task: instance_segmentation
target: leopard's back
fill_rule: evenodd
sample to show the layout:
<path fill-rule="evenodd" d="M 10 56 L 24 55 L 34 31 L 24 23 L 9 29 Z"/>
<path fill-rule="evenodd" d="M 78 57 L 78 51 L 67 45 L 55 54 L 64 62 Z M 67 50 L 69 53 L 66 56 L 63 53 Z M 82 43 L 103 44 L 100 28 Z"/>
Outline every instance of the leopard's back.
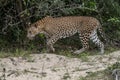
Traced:
<path fill-rule="evenodd" d="M 96 19 L 92 17 L 86 17 L 82 16 L 78 17 L 77 16 L 73 17 L 63 17 L 53 18 L 49 20 L 50 19 L 46 20 L 45 30 L 44 28 L 44 30 L 48 33 L 52 35 L 56 35 L 61 36 L 61 39 L 63 35 L 63 38 L 71 36 L 78 32 L 79 33 L 84 33 L 89 32 L 87 33 L 92 33 L 92 32 L 95 28 L 96 30 L 99 24 L 99 21 Z"/>

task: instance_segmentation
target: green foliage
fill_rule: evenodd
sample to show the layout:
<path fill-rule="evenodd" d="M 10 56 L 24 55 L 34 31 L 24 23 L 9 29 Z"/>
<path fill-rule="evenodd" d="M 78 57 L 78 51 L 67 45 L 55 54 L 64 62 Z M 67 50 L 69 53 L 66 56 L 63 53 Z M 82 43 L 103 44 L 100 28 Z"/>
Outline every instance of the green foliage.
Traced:
<path fill-rule="evenodd" d="M 13 51 L 15 52 L 10 51 L 12 52 L 8 51 L 7 52 L 3 51 L 0 51 L 0 58 L 13 57 L 21 57 L 25 58 L 30 56 L 30 52 L 32 51 L 27 51 L 20 49 L 18 49 L 18 48 Z"/>
<path fill-rule="evenodd" d="M 85 77 L 80 77 L 80 79 L 78 80 L 114 80 L 113 77 L 112 73 L 114 69 L 120 69 L 120 63 L 118 62 L 116 62 L 116 63 L 111 66 L 110 65 L 107 69 L 100 71 L 95 72 L 91 72 Z"/>
<path fill-rule="evenodd" d="M 118 62 L 116 62 L 116 63 L 109 67 L 108 68 L 107 70 L 109 71 L 113 71 L 115 69 L 120 69 L 120 63 Z"/>

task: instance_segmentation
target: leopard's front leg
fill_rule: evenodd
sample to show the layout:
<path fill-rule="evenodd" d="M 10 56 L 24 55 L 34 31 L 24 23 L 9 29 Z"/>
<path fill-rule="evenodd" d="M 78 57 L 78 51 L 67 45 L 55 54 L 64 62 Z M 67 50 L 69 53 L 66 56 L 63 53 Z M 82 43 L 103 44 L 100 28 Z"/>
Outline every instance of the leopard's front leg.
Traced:
<path fill-rule="evenodd" d="M 54 44 L 59 38 L 58 36 L 52 36 L 51 38 L 47 40 L 47 48 L 49 52 L 55 52 L 55 50 L 53 46 Z"/>

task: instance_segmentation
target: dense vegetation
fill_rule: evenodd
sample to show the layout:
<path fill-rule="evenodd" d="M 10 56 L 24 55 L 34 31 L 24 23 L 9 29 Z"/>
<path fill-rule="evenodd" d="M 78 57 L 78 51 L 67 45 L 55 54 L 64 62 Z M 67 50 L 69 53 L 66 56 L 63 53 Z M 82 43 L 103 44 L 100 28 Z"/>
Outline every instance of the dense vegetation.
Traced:
<path fill-rule="evenodd" d="M 30 43 L 26 37 L 26 33 L 27 25 L 28 22 L 32 22 L 32 23 L 48 15 L 51 16 L 55 17 L 66 16 L 92 16 L 97 18 L 101 23 L 105 32 L 108 41 L 112 41 L 112 43 L 111 45 L 120 47 L 120 0 L 0 0 L 0 47 L 1 45 L 0 49 L 3 50 L 7 48 L 8 46 L 8 48 L 12 47 L 12 49 L 22 47 L 26 49 L 27 48 L 34 48 L 34 45 L 43 46 L 45 42 L 44 43 L 44 39 L 45 39 L 43 35 L 40 35 L 37 40 L 36 38 L 34 41 L 30 41 Z M 78 41 L 76 37 L 73 37 L 74 41 L 70 40 L 66 41 L 61 41 L 62 43 L 75 44 L 77 40 Z"/>

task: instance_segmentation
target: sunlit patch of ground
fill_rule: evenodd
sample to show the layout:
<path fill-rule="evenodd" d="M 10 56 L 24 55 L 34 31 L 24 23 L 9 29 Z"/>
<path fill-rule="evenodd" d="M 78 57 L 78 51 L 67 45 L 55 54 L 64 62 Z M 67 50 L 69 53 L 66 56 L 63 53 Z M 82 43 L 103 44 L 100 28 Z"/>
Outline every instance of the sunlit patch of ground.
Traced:
<path fill-rule="evenodd" d="M 83 79 L 87 76 L 92 75 L 94 76 L 96 74 L 92 74 L 90 73 L 94 73 L 105 70 L 107 67 L 115 63 L 120 61 L 120 51 L 116 51 L 114 52 L 109 54 L 99 55 L 85 56 L 85 58 L 84 59 L 78 58 L 67 57 L 59 55 L 47 53 L 39 54 L 33 54 L 28 57 L 23 58 L 21 57 L 17 57 L 1 58 L 0 61 L 0 79 L 13 80 L 90 80 L 90 78 L 88 79 Z M 99 75 L 97 80 L 104 80 L 100 78 L 101 77 Z M 91 78 L 91 80 L 95 80 L 93 79 Z M 102 74 L 101 72 L 100 74 Z M 106 78 L 105 80 L 107 80 Z M 85 60 L 86 59 L 88 60 Z"/>

